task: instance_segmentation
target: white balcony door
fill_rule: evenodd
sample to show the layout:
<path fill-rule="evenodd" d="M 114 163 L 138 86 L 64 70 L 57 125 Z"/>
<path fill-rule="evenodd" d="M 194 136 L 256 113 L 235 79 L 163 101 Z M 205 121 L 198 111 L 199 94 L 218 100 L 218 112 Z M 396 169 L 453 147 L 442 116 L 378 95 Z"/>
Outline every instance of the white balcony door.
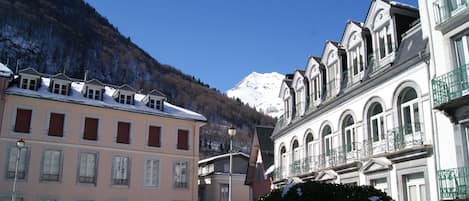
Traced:
<path fill-rule="evenodd" d="M 381 153 L 387 150 L 385 135 L 385 131 L 384 114 L 380 113 L 370 117 L 371 129 L 371 136 L 373 153 Z"/>
<path fill-rule="evenodd" d="M 417 99 L 413 99 L 413 100 L 407 102 L 401 105 L 401 109 L 402 119 L 401 117 L 403 127 L 402 129 L 403 131 L 405 143 L 411 143 L 421 139 L 421 135 L 418 134 L 421 130 L 419 111 L 419 105 Z"/>
<path fill-rule="evenodd" d="M 423 173 L 418 173 L 420 174 L 414 174 L 406 176 L 407 199 L 409 201 L 427 201 L 426 194 L 425 180 L 424 179 Z"/>
<path fill-rule="evenodd" d="M 282 178 L 287 178 L 288 174 L 287 175 L 288 171 L 288 158 L 287 153 L 282 153 L 281 158 L 281 166 Z"/>

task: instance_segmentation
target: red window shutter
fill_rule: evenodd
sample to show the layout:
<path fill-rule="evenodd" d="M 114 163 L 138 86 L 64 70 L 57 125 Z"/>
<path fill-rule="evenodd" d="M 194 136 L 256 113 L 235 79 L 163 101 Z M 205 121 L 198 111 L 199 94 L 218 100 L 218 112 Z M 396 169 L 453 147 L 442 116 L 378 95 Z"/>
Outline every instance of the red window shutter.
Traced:
<path fill-rule="evenodd" d="M 83 139 L 88 140 L 92 140 L 96 141 L 97 139 L 98 127 L 99 119 L 93 118 L 87 118 L 89 117 L 85 118 L 85 122 Z"/>
<path fill-rule="evenodd" d="M 24 109 L 19 109 L 18 107 L 16 115 L 16 120 L 14 130 L 15 132 L 28 133 L 30 132 L 30 126 L 31 120 L 32 110 Z"/>
<path fill-rule="evenodd" d="M 188 150 L 189 148 L 189 144 L 188 139 L 189 132 L 186 130 L 178 130 L 177 149 Z"/>
<path fill-rule="evenodd" d="M 50 115 L 49 128 L 48 135 L 50 136 L 63 137 L 64 123 L 64 119 L 65 115 L 63 114 L 55 113 L 51 113 Z"/>
<path fill-rule="evenodd" d="M 129 144 L 130 142 L 130 123 L 126 122 L 118 122 L 118 126 L 117 137 L 116 142 L 118 143 Z"/>
<path fill-rule="evenodd" d="M 161 145 L 160 139 L 161 135 L 161 127 L 155 126 L 150 126 L 149 128 L 148 145 L 149 146 L 156 147 L 160 147 Z"/>

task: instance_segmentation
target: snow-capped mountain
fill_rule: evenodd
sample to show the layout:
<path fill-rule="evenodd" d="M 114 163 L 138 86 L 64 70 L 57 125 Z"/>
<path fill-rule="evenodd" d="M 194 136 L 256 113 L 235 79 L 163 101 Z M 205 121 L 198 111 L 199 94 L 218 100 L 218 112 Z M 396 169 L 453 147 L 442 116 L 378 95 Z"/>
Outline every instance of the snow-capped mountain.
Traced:
<path fill-rule="evenodd" d="M 278 117 L 283 114 L 283 105 L 282 101 L 278 96 L 280 89 L 281 83 L 285 76 L 281 74 L 275 72 L 269 73 L 261 73 L 253 72 L 246 77 L 238 83 L 235 87 L 231 89 L 226 92 L 227 96 L 233 98 L 239 98 L 243 102 L 248 104 L 252 107 L 254 107 L 259 111 L 273 117 Z"/>

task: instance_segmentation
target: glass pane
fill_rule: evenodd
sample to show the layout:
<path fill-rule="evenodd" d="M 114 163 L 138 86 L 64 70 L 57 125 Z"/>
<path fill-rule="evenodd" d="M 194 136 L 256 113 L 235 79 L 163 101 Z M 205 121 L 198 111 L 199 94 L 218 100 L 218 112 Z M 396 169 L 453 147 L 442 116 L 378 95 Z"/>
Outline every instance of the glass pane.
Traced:
<path fill-rule="evenodd" d="M 389 55 L 393 50 L 391 36 L 392 35 L 388 33 L 387 36 L 387 45 L 388 51 L 387 51 Z"/>
<path fill-rule="evenodd" d="M 326 144 L 326 155 L 329 156 L 330 154 L 330 148 L 331 150 L 330 143 L 330 139 L 328 138 L 325 140 Z"/>
<path fill-rule="evenodd" d="M 351 131 L 352 130 L 348 129 L 346 131 L 346 143 L 347 151 L 351 151 L 352 147 L 352 142 L 351 144 L 352 140 L 351 142 L 352 139 L 351 136 Z"/>
<path fill-rule="evenodd" d="M 414 103 L 413 106 L 413 113 L 414 117 L 415 131 L 417 132 L 421 131 L 420 125 L 419 114 L 419 108 L 418 103 Z"/>
<path fill-rule="evenodd" d="M 464 47 L 462 38 L 455 40 L 455 45 L 457 61 L 458 66 L 461 66 L 466 64 L 464 53 Z"/>
<path fill-rule="evenodd" d="M 408 186 L 408 195 L 409 201 L 418 201 L 417 188 L 415 185 L 411 185 L 413 186 Z"/>
<path fill-rule="evenodd" d="M 379 119 L 380 123 L 381 140 L 385 139 L 385 129 L 384 122 L 384 118 L 382 115 Z"/>
<path fill-rule="evenodd" d="M 372 126 L 372 132 L 373 142 L 375 142 L 379 141 L 379 136 L 378 123 L 378 119 L 373 119 L 371 124 Z"/>
<path fill-rule="evenodd" d="M 426 194 L 425 185 L 421 185 L 419 186 L 420 190 L 420 201 L 424 201 L 428 200 L 426 198 Z"/>
<path fill-rule="evenodd" d="M 380 57 L 381 59 L 385 57 L 385 41 L 384 37 L 380 32 L 379 37 L 379 47 Z"/>
<path fill-rule="evenodd" d="M 402 108 L 403 116 L 403 124 L 404 134 L 411 134 L 412 132 L 411 115 L 410 106 L 406 106 Z"/>

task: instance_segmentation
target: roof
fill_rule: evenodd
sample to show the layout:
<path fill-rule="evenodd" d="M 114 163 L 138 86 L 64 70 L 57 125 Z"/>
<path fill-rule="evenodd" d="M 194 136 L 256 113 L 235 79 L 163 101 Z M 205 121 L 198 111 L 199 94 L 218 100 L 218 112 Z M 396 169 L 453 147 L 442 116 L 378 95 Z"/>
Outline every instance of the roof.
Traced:
<path fill-rule="evenodd" d="M 273 132 L 274 128 L 269 126 L 257 126 L 256 129 L 256 133 L 258 138 L 259 144 L 260 149 L 263 162 L 264 169 L 267 170 L 274 162 L 274 145 L 272 139 L 270 138 Z"/>
<path fill-rule="evenodd" d="M 64 80 L 68 81 L 72 81 L 70 77 L 69 77 L 63 73 L 58 73 L 58 74 L 51 76 L 51 78 L 56 79 Z"/>
<path fill-rule="evenodd" d="M 40 73 L 36 70 L 33 68 L 28 67 L 28 68 L 23 69 L 19 70 L 19 73 L 24 74 L 34 75 L 38 76 L 42 76 L 41 73 Z"/>
<path fill-rule="evenodd" d="M 417 24 L 404 34 L 404 36 L 397 52 L 396 58 L 394 62 L 396 64 L 404 63 L 406 61 L 415 57 L 423 52 L 425 52 L 427 48 L 427 40 L 423 39 L 422 32 L 420 24 Z"/>
<path fill-rule="evenodd" d="M 203 115 L 171 104 L 167 102 L 164 102 L 164 111 L 162 111 L 147 107 L 141 100 L 146 96 L 143 94 L 135 94 L 135 105 L 121 104 L 115 101 L 112 97 L 112 94 L 118 89 L 106 86 L 103 101 L 99 100 L 89 99 L 83 96 L 81 92 L 85 84 L 81 81 L 73 81 L 71 84 L 71 92 L 69 96 L 55 94 L 48 91 L 48 88 L 50 84 L 50 78 L 42 78 L 42 84 L 38 91 L 18 88 L 18 85 L 13 85 L 6 90 L 7 94 L 50 100 L 64 102 L 74 104 L 78 104 L 103 108 L 132 112 L 151 115 L 187 120 L 199 121 L 206 122 L 207 120 Z"/>
<path fill-rule="evenodd" d="M 157 96 L 167 97 L 166 96 L 166 95 L 160 91 L 156 89 L 151 90 L 148 94 L 150 95 Z"/>
<path fill-rule="evenodd" d="M 105 85 L 100 81 L 96 79 L 92 79 L 84 82 L 86 83 L 84 84 L 91 85 L 100 86 L 104 87 Z"/>
<path fill-rule="evenodd" d="M 130 91 L 135 92 L 136 90 L 134 88 L 127 84 L 124 84 L 120 86 L 116 89 L 121 90 Z"/>
<path fill-rule="evenodd" d="M 13 72 L 5 65 L 1 63 L 0 64 L 0 76 L 3 77 L 11 77 L 13 76 Z"/>
<path fill-rule="evenodd" d="M 199 160 L 198 164 L 201 164 L 209 162 L 223 158 L 229 157 L 230 154 L 228 153 L 226 154 L 224 154 L 215 156 L 201 160 Z M 232 156 L 243 156 L 247 158 L 248 158 L 250 157 L 246 154 L 242 152 L 235 152 L 237 153 L 233 153 Z"/>

